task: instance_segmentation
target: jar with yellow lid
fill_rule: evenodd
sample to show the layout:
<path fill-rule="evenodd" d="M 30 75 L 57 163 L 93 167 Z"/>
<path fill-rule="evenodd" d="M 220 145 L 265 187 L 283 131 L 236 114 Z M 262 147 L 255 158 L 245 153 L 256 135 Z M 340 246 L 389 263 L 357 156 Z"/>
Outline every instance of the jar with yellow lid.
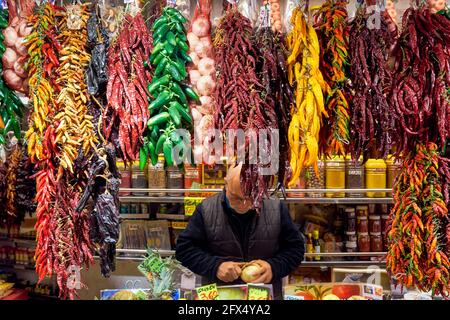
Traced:
<path fill-rule="evenodd" d="M 400 174 L 401 168 L 401 162 L 397 159 L 395 158 L 391 155 L 389 155 L 386 161 L 387 167 L 387 185 L 386 187 L 391 189 L 393 188 L 396 177 Z M 388 196 L 392 196 L 392 193 L 388 193 Z"/>
<path fill-rule="evenodd" d="M 382 159 L 369 159 L 365 165 L 365 173 L 366 189 L 386 189 L 386 172 L 387 167 L 386 162 Z M 386 192 L 367 192 L 366 195 L 371 198 L 378 197 L 386 197 Z"/>
<path fill-rule="evenodd" d="M 335 156 L 330 159 L 326 160 L 326 175 L 325 179 L 326 183 L 326 189 L 345 189 L 346 185 L 345 184 L 345 161 L 344 157 L 340 156 Z M 327 192 L 326 197 L 330 198 L 334 197 L 339 198 L 345 197 L 345 192 L 337 192 L 339 193 L 331 192 Z"/>

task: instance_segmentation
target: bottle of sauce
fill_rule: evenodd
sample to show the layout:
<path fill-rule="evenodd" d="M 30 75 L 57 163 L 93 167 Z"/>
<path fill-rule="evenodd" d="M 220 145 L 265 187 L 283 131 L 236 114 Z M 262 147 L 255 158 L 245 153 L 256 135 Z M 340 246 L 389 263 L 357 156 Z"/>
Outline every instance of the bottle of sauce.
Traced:
<path fill-rule="evenodd" d="M 313 233 L 313 239 L 314 253 L 319 254 L 320 254 L 321 250 L 321 248 L 319 238 L 319 232 L 318 230 L 314 230 Z M 318 261 L 321 259 L 320 255 L 316 255 L 314 258 L 314 260 Z"/>
<path fill-rule="evenodd" d="M 308 253 L 314 253 L 314 248 L 312 238 L 312 234 L 310 233 L 307 234 L 306 251 Z M 312 257 L 309 257 L 306 259 L 310 261 L 314 259 Z"/>

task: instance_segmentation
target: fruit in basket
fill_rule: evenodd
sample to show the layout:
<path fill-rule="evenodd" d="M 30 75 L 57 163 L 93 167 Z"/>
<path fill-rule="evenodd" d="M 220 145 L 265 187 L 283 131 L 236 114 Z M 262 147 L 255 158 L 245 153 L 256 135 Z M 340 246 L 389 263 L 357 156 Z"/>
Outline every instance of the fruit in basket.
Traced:
<path fill-rule="evenodd" d="M 114 296 L 111 296 L 110 300 L 139 300 L 139 298 L 132 292 L 128 290 L 122 290 L 112 295 Z"/>
<path fill-rule="evenodd" d="M 337 295 L 333 294 L 327 294 L 329 295 L 324 296 L 322 300 L 340 300 L 340 299 Z"/>
<path fill-rule="evenodd" d="M 359 285 L 345 284 L 338 284 L 333 286 L 332 291 L 331 293 L 337 296 L 341 299 L 347 299 L 353 296 L 356 296 L 360 294 L 360 289 Z"/>
<path fill-rule="evenodd" d="M 255 263 L 249 263 L 244 266 L 242 270 L 241 276 L 240 276 L 243 281 L 247 283 L 251 283 L 256 279 L 259 277 L 260 273 L 261 266 L 259 264 Z"/>

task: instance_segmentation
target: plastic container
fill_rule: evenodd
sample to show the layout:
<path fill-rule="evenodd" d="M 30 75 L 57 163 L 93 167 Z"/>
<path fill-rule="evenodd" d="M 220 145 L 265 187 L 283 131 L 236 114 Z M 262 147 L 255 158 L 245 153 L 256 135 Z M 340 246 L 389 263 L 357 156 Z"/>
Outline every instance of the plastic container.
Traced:
<path fill-rule="evenodd" d="M 347 156 L 345 162 L 346 172 L 345 179 L 346 189 L 365 189 L 365 172 L 364 168 L 363 159 L 361 156 L 358 160 L 353 161 L 350 156 Z M 347 193 L 348 197 L 357 198 L 364 197 L 364 193 Z"/>
<path fill-rule="evenodd" d="M 313 167 L 309 167 L 307 168 L 305 173 L 306 179 L 306 188 L 309 189 L 325 189 L 325 162 L 321 160 L 317 160 L 319 161 L 317 162 L 319 175 L 317 176 L 315 171 Z M 309 192 L 307 197 L 315 198 L 319 198 L 324 197 L 324 193 L 313 192 Z"/>
<path fill-rule="evenodd" d="M 326 175 L 325 179 L 326 183 L 326 189 L 345 189 L 346 185 L 345 178 L 346 173 L 345 166 L 345 159 L 340 156 L 336 156 L 326 161 Z M 331 198 L 335 197 L 337 198 L 341 198 L 345 197 L 345 192 L 334 193 L 327 192 L 325 197 Z"/>
<path fill-rule="evenodd" d="M 164 157 L 161 153 L 158 157 L 157 164 L 154 166 L 150 164 L 148 166 L 148 187 L 151 189 L 166 189 L 166 172 L 164 166 L 165 161 Z M 164 192 L 149 192 L 148 195 L 151 196 L 164 196 L 167 194 Z"/>
<path fill-rule="evenodd" d="M 386 189 L 386 178 L 387 174 L 386 173 L 387 169 L 386 162 L 382 159 L 369 159 L 365 165 L 365 181 L 367 189 Z M 372 198 L 376 197 L 379 198 L 386 197 L 386 192 L 367 192 L 366 195 Z"/>
<path fill-rule="evenodd" d="M 116 163 L 116 165 L 118 170 L 121 175 L 121 179 L 120 188 L 131 188 L 132 184 L 131 169 L 129 166 L 125 167 L 125 163 L 119 159 Z M 121 195 L 126 196 L 130 196 L 132 192 L 121 192 Z"/>
<path fill-rule="evenodd" d="M 134 188 L 144 189 L 148 188 L 148 181 L 144 171 L 140 171 L 139 161 L 134 161 L 132 165 L 131 172 L 132 170 L 132 179 L 131 183 L 133 189 Z M 144 196 L 147 194 L 144 192 L 133 192 L 131 193 L 135 196 Z"/>
<path fill-rule="evenodd" d="M 298 179 L 297 179 L 292 187 L 292 189 L 305 189 L 306 187 L 306 170 L 303 170 Z M 301 198 L 305 197 L 305 193 L 301 192 L 288 192 L 287 195 L 288 197 L 293 198 Z M 313 173 L 314 175 L 315 177 L 315 173 Z"/>

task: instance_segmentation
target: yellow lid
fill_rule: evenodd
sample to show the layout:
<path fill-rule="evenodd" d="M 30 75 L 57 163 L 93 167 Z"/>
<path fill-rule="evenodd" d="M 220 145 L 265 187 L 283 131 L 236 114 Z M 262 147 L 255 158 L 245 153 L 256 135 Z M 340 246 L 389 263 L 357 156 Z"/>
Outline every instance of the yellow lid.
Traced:
<path fill-rule="evenodd" d="M 165 154 L 160 153 L 162 154 L 158 154 L 158 161 L 164 161 L 165 160 L 164 155 Z"/>
<path fill-rule="evenodd" d="M 345 160 L 350 161 L 348 160 L 352 160 L 352 158 L 350 154 L 349 154 L 345 156 Z M 360 162 L 364 161 L 363 160 L 363 156 L 361 155 L 358 160 Z"/>
<path fill-rule="evenodd" d="M 382 159 L 368 159 L 365 165 L 365 168 L 370 169 L 383 169 L 387 168 L 386 162 Z"/>
<path fill-rule="evenodd" d="M 340 161 L 345 161 L 345 158 L 342 156 L 335 156 L 337 155 L 333 156 L 329 159 L 326 160 L 329 161 L 337 161 L 342 162 Z"/>
<path fill-rule="evenodd" d="M 117 160 L 116 162 L 116 166 L 119 168 L 124 168 L 125 166 L 125 164 L 123 160 Z"/>
<path fill-rule="evenodd" d="M 318 230 L 314 230 L 313 232 L 313 236 L 314 238 L 318 238 L 319 236 L 319 231 Z"/>

